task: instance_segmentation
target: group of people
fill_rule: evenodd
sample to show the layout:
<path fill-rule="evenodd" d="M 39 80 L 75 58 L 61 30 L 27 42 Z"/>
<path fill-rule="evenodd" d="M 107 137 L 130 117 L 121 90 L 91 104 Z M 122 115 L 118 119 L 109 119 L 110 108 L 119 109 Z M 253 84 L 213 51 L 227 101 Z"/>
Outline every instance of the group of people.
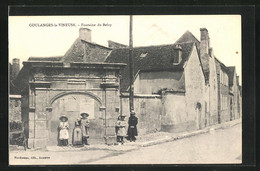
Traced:
<path fill-rule="evenodd" d="M 118 121 L 116 123 L 116 128 L 117 142 L 120 144 L 124 144 L 124 138 L 125 138 L 131 142 L 135 142 L 136 138 L 134 137 L 138 135 L 137 130 L 138 119 L 135 115 L 135 112 L 133 111 L 131 111 L 130 116 L 128 122 L 128 130 L 126 131 L 127 122 L 125 121 L 125 117 L 127 116 L 123 115 L 123 114 L 118 117 Z"/>
<path fill-rule="evenodd" d="M 72 144 L 75 145 L 90 145 L 88 144 L 89 132 L 89 120 L 88 118 L 89 114 L 85 113 L 81 113 L 81 118 L 77 119 L 75 122 L 75 126 L 73 130 L 72 139 Z M 69 133 L 68 129 L 69 131 L 68 117 L 67 117 L 64 115 L 63 114 L 60 118 L 59 133 L 59 141 L 60 141 L 59 145 L 62 146 L 66 146 L 68 145 Z"/>
<path fill-rule="evenodd" d="M 125 138 L 131 142 L 135 142 L 136 138 L 134 137 L 138 135 L 137 130 L 138 119 L 135 115 L 135 111 L 131 111 L 130 116 L 128 122 L 128 130 L 126 129 L 127 125 L 127 123 L 125 120 L 126 115 L 120 115 L 116 123 L 115 130 L 117 138 L 117 142 L 120 144 L 124 144 L 125 142 L 124 140 Z M 90 123 L 88 118 L 89 114 L 85 113 L 81 113 L 81 118 L 77 119 L 75 122 L 75 126 L 73 130 L 72 137 L 72 144 L 76 146 L 77 145 L 89 145 L 88 143 Z M 58 119 L 60 119 L 60 123 L 58 128 L 59 132 L 58 139 L 59 137 L 59 145 L 62 146 L 66 146 L 70 143 L 68 143 L 69 135 L 69 126 L 68 119 L 69 118 L 64 115 L 63 115 Z"/>

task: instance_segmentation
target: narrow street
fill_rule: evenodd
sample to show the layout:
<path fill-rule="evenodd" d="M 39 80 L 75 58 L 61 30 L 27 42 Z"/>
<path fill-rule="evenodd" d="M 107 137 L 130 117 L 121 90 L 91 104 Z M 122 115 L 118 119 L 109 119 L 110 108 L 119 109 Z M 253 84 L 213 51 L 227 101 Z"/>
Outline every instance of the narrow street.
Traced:
<path fill-rule="evenodd" d="M 66 152 L 61 152 L 19 151 L 10 152 L 10 159 L 12 160 L 12 164 L 23 164 L 23 162 L 33 164 L 78 164 L 82 165 L 95 164 L 195 164 L 203 163 L 207 164 L 214 163 L 214 164 L 221 163 L 242 163 L 242 145 L 241 124 L 237 125 L 226 129 L 219 129 L 208 133 L 169 142 L 147 147 L 141 147 L 140 149 L 127 152 L 118 152 L 103 150 L 72 151 Z M 17 159 L 17 157 L 24 157 L 28 159 Z"/>
<path fill-rule="evenodd" d="M 99 160 L 91 162 L 97 164 L 113 164 L 111 163 L 127 164 L 175 164 L 216 163 L 238 163 L 242 162 L 242 143 L 241 128 L 241 124 L 232 127 L 227 129 L 222 129 L 210 132 L 210 133 L 200 135 L 171 142 L 161 144 L 153 146 L 147 147 L 120 155 Z M 89 162 L 84 160 L 80 163 L 87 163 Z"/>

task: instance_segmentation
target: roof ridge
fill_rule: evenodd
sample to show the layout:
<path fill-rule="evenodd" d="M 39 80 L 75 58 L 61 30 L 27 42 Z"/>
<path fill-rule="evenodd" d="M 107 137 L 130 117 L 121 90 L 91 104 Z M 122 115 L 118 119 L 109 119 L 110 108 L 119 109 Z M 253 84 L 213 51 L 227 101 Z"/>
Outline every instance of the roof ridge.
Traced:
<path fill-rule="evenodd" d="M 179 37 L 179 39 L 177 39 L 177 41 L 175 43 L 179 41 L 180 40 L 182 40 L 180 39 L 184 37 L 184 35 L 189 34 L 194 38 L 196 39 L 194 40 L 197 40 L 200 44 L 200 41 L 195 37 L 193 33 L 188 30 L 186 32 Z"/>
<path fill-rule="evenodd" d="M 91 42 L 81 39 L 80 40 L 90 44 L 99 46 L 107 49 L 111 50 L 113 49 L 108 47 L 95 43 L 96 42 Z"/>
<path fill-rule="evenodd" d="M 65 55 L 61 55 L 59 56 L 31 56 L 28 58 L 54 58 L 57 57 L 55 58 L 59 57 L 63 57 Z"/>
<path fill-rule="evenodd" d="M 157 47 L 172 46 L 177 45 L 188 44 L 192 44 L 196 42 L 191 41 L 189 42 L 184 42 L 180 43 L 168 44 L 155 45 L 143 46 L 137 46 L 133 47 L 133 49 L 138 48 L 142 48 Z M 126 48 L 118 48 L 112 50 L 115 51 L 113 50 L 125 49 L 129 49 L 129 47 L 124 47 Z"/>

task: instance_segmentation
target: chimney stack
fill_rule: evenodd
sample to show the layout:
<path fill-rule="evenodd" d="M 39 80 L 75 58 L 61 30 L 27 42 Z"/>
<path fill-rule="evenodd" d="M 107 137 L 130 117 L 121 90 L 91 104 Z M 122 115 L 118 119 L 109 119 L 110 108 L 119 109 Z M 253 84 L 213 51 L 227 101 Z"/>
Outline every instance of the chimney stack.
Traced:
<path fill-rule="evenodd" d="M 173 62 L 173 64 L 179 64 L 181 62 L 182 58 L 182 50 L 181 46 L 177 44 L 174 49 L 177 51 L 177 55 L 178 56 L 174 57 Z"/>
<path fill-rule="evenodd" d="M 16 58 L 14 58 L 13 60 L 12 69 L 12 73 L 11 71 L 12 77 L 14 80 L 18 74 L 20 70 L 20 59 Z"/>
<path fill-rule="evenodd" d="M 201 28 L 200 31 L 201 35 L 200 50 L 200 54 L 201 56 L 205 54 L 209 54 L 210 39 L 209 37 L 208 30 L 205 28 Z"/>
<path fill-rule="evenodd" d="M 87 28 L 80 28 L 79 31 L 79 38 L 82 40 L 89 42 L 91 42 L 91 30 Z"/>

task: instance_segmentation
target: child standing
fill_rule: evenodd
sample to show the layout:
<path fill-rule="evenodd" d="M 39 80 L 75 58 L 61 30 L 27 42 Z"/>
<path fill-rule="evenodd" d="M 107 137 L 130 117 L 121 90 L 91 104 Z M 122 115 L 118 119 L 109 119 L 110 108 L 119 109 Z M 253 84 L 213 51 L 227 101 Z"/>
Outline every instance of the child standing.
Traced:
<path fill-rule="evenodd" d="M 69 134 L 68 129 L 69 131 L 68 117 L 67 117 L 64 115 L 63 115 L 58 119 L 60 119 L 59 132 L 59 139 L 61 142 L 61 146 L 67 146 L 68 144 Z"/>
<path fill-rule="evenodd" d="M 125 115 L 122 115 L 118 117 L 118 121 L 116 123 L 116 128 L 117 142 L 121 143 L 122 144 L 126 143 L 124 141 L 124 137 L 126 137 L 126 130 L 127 122 L 125 120 Z"/>

